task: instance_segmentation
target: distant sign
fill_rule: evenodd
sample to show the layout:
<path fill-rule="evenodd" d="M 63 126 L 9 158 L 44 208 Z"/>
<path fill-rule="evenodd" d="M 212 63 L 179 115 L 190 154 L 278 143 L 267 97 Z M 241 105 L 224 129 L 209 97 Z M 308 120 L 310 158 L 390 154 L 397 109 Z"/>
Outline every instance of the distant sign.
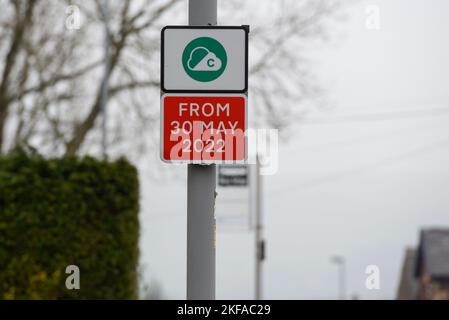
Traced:
<path fill-rule="evenodd" d="M 215 214 L 218 232 L 237 231 L 248 231 L 252 228 L 253 207 L 251 199 L 253 199 L 255 166 L 247 164 L 221 164 L 217 166 L 217 191 L 218 195 L 216 199 Z"/>
<path fill-rule="evenodd" d="M 218 168 L 218 185 L 222 187 L 244 187 L 248 186 L 249 181 L 249 174 L 247 165 L 220 165 Z"/>
<path fill-rule="evenodd" d="M 248 38 L 249 26 L 211 26 L 203 27 L 181 26 L 168 26 L 162 29 L 161 78 L 161 91 L 169 93 L 243 93 L 247 91 L 248 77 Z"/>
<path fill-rule="evenodd" d="M 209 94 L 167 94 L 162 96 L 161 107 L 161 160 L 168 162 L 199 163 L 221 163 L 228 160 L 239 161 L 246 161 L 247 145 L 246 131 L 247 125 L 247 100 L 246 95 L 236 94 L 217 95 Z"/>

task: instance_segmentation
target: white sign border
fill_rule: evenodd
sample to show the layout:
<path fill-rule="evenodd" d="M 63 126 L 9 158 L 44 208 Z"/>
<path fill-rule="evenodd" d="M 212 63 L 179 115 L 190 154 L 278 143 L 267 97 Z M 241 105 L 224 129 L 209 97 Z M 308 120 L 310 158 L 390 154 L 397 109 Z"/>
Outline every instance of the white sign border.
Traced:
<path fill-rule="evenodd" d="M 225 94 L 238 93 L 242 94 L 248 92 L 248 78 L 249 66 L 248 62 L 249 40 L 249 25 L 235 26 L 189 26 L 173 25 L 169 25 L 162 28 L 161 33 L 161 45 L 160 84 L 161 91 L 164 93 L 208 93 Z M 230 29 L 237 29 L 245 31 L 245 88 L 241 90 L 203 90 L 173 89 L 167 89 L 164 87 L 165 83 L 164 70 L 165 30 L 169 29 L 203 29 L 207 30 L 214 29 L 214 30 L 219 29 L 229 30 Z"/>

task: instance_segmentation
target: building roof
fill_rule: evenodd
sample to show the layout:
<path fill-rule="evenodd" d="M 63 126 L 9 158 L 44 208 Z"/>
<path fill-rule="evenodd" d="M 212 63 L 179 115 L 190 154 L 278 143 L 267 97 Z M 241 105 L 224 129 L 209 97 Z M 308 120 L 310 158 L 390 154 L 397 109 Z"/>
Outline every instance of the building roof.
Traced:
<path fill-rule="evenodd" d="M 449 229 L 426 229 L 421 231 L 416 268 L 416 275 L 418 276 L 422 274 L 423 270 L 429 275 L 434 278 L 438 278 L 449 279 Z"/>
<path fill-rule="evenodd" d="M 409 247 L 406 252 L 402 268 L 401 277 L 398 289 L 397 296 L 397 300 L 414 300 L 418 298 L 418 282 L 415 276 L 416 254 L 416 250 Z"/>

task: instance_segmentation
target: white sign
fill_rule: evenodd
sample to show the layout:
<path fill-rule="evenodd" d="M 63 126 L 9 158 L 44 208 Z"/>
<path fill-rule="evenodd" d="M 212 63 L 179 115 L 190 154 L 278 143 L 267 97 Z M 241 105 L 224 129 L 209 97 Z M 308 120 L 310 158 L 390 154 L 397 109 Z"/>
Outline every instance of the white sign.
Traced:
<path fill-rule="evenodd" d="M 247 91 L 248 75 L 248 26 L 232 27 L 201 27 L 167 26 L 162 31 L 161 76 L 161 90 L 170 93 L 243 93 Z"/>
<path fill-rule="evenodd" d="M 221 187 L 244 187 L 248 186 L 249 182 L 249 174 L 247 165 L 219 165 L 218 168 L 218 185 Z"/>
<path fill-rule="evenodd" d="M 253 206 L 251 199 L 254 199 L 255 165 L 218 165 L 217 172 L 217 191 L 218 195 L 216 199 L 215 214 L 217 227 L 217 231 L 222 232 L 248 231 L 252 228 Z M 237 179 L 228 179 L 235 176 Z M 245 183 L 241 182 L 245 179 Z"/>

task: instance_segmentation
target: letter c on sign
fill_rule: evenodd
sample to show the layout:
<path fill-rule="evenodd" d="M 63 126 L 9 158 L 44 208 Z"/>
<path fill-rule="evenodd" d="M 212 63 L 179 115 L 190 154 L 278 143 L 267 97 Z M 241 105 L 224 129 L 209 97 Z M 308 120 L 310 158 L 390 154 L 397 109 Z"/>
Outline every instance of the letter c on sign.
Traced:
<path fill-rule="evenodd" d="M 208 59 L 207 64 L 209 67 L 214 67 L 215 66 L 214 59 Z"/>

